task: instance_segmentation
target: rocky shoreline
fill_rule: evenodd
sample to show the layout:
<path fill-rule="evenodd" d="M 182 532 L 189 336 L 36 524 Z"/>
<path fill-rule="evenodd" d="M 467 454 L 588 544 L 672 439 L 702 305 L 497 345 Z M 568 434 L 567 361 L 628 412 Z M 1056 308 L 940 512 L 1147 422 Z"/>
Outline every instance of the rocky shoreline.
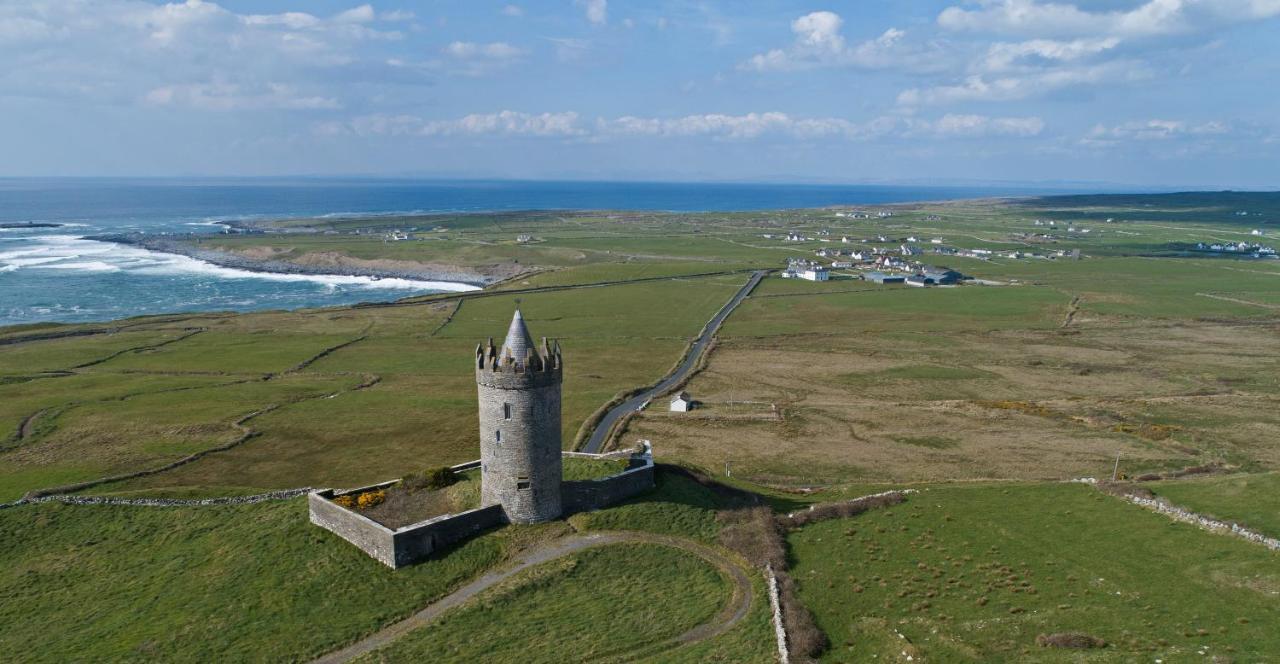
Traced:
<path fill-rule="evenodd" d="M 5 222 L 0 224 L 0 229 L 14 229 L 59 228 L 64 226 L 63 224 L 46 222 Z"/>
<path fill-rule="evenodd" d="M 406 279 L 420 281 L 445 281 L 483 287 L 502 278 L 450 266 L 406 264 L 398 261 L 395 265 L 379 265 L 374 261 L 365 261 L 338 256 L 328 256 L 326 260 L 313 264 L 306 264 L 280 259 L 255 257 L 227 251 L 203 248 L 195 244 L 202 236 L 159 236 L 140 233 L 91 235 L 84 239 L 134 246 L 158 252 L 185 256 L 223 267 L 261 273 L 284 274 L 356 276 L 366 277 Z"/>

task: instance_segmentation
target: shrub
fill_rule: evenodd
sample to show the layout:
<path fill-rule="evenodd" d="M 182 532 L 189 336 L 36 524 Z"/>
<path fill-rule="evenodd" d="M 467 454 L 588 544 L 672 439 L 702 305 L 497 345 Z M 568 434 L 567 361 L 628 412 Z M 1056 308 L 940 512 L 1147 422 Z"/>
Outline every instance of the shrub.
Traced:
<path fill-rule="evenodd" d="M 1082 633 L 1066 632 L 1068 633 L 1041 634 L 1036 637 L 1036 644 L 1043 647 L 1082 649 L 1102 648 L 1107 645 L 1105 640 Z"/>
<path fill-rule="evenodd" d="M 835 518 L 846 518 L 858 515 L 869 510 L 886 507 L 904 502 L 906 497 L 900 493 L 888 493 L 888 494 L 872 496 L 847 501 L 815 504 L 811 509 L 799 511 L 791 515 L 780 516 L 778 520 L 785 527 L 794 529 L 818 521 Z"/>
<path fill-rule="evenodd" d="M 429 469 L 419 473 L 414 473 L 407 476 L 401 481 L 401 486 L 411 492 L 424 489 L 429 490 L 437 490 L 450 486 L 459 480 L 458 474 L 448 465 Z"/>
<path fill-rule="evenodd" d="M 1151 499 L 1155 498 L 1155 494 L 1146 488 L 1137 486 L 1133 484 L 1124 482 L 1097 482 L 1096 488 L 1105 493 L 1119 497 L 1134 496 L 1146 499 Z"/>
<path fill-rule="evenodd" d="M 811 611 L 800 601 L 794 580 L 785 570 L 774 570 L 779 586 L 779 597 L 784 627 L 792 654 L 805 658 L 815 659 L 823 653 L 830 645 L 828 638 L 817 624 Z"/>
<path fill-rule="evenodd" d="M 342 507 L 350 509 L 355 506 L 355 497 L 351 495 L 341 495 L 343 496 L 338 496 L 333 499 L 334 503 Z"/>
<path fill-rule="evenodd" d="M 357 508 L 362 510 L 370 508 L 382 503 L 386 498 L 386 493 L 383 489 L 361 493 L 356 500 L 356 504 Z"/>
<path fill-rule="evenodd" d="M 769 564 L 776 570 L 785 569 L 787 564 L 785 545 L 777 523 L 771 510 L 763 505 L 755 507 L 723 511 L 717 514 L 717 520 L 723 524 L 719 534 L 720 543 L 727 548 L 739 553 L 751 563 L 762 568 Z"/>

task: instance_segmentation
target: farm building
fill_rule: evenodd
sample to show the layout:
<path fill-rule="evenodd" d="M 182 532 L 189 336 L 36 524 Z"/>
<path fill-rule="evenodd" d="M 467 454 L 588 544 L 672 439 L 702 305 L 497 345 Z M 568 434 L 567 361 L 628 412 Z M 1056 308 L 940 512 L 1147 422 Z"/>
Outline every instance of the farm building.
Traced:
<path fill-rule="evenodd" d="M 688 393 L 683 391 L 671 398 L 669 410 L 672 412 L 687 412 L 693 409 L 693 401 Z"/>
<path fill-rule="evenodd" d="M 893 275 L 878 271 L 873 271 L 867 273 L 864 277 L 865 280 L 880 284 L 899 283 L 904 283 L 905 277 L 898 275 Z"/>
<path fill-rule="evenodd" d="M 922 271 L 922 276 L 931 283 L 938 284 L 953 284 L 965 279 L 964 275 L 954 270 L 944 267 L 925 267 Z"/>

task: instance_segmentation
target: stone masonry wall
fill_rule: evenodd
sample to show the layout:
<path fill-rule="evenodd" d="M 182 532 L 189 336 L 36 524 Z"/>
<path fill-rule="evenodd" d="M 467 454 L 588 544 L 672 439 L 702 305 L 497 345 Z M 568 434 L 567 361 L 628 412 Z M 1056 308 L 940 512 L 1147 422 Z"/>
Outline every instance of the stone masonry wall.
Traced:
<path fill-rule="evenodd" d="M 545 521 L 559 517 L 562 511 L 560 487 L 562 475 L 561 454 L 561 392 L 559 382 L 508 389 L 498 381 L 484 380 L 478 384 L 482 484 L 482 504 L 502 504 L 510 521 L 521 523 Z M 482 379 L 492 379 L 492 372 L 478 371 Z"/>
<path fill-rule="evenodd" d="M 308 495 L 311 522 L 333 532 L 393 569 L 418 562 L 440 549 L 469 538 L 487 529 L 507 523 L 509 519 L 501 504 L 488 505 L 462 513 L 442 516 L 393 530 L 332 501 L 336 496 L 363 492 L 391 486 L 393 481 L 339 492 L 331 489 L 313 492 Z M 600 509 L 651 490 L 655 485 L 655 469 L 651 454 L 631 456 L 631 468 L 619 474 L 596 480 L 565 482 L 559 487 L 566 513 Z M 590 455 L 579 453 L 566 453 L 574 456 L 604 458 L 618 455 Z M 453 466 L 457 469 L 474 468 L 478 461 Z"/>
<path fill-rule="evenodd" d="M 393 568 L 397 566 L 393 536 L 393 531 L 352 510 L 347 509 L 331 501 L 336 493 L 331 489 L 308 494 L 308 503 L 311 522 L 333 532 L 362 550 L 379 561 Z"/>
<path fill-rule="evenodd" d="M 655 486 L 655 470 L 651 458 L 646 457 L 642 465 L 609 477 L 595 480 L 567 481 L 562 484 L 563 501 L 566 513 L 597 510 L 649 491 Z"/>
<path fill-rule="evenodd" d="M 394 562 L 391 566 L 395 568 L 415 563 L 430 555 L 437 550 L 467 539 L 485 530 L 508 523 L 501 505 L 491 505 L 453 515 L 447 515 L 425 522 L 404 527 L 392 533 Z"/>

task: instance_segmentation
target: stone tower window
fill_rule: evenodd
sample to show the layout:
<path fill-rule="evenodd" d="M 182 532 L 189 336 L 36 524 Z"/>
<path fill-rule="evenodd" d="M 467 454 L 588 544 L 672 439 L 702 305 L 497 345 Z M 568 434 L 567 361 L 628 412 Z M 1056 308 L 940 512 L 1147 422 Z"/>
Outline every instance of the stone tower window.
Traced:
<path fill-rule="evenodd" d="M 501 432 L 500 430 L 496 430 L 495 433 L 495 442 L 500 443 L 502 439 Z"/>
<path fill-rule="evenodd" d="M 517 477 L 517 490 L 528 490 L 531 485 L 528 477 Z"/>
<path fill-rule="evenodd" d="M 510 403 L 503 403 L 503 413 L 504 419 L 512 419 L 512 407 Z"/>

